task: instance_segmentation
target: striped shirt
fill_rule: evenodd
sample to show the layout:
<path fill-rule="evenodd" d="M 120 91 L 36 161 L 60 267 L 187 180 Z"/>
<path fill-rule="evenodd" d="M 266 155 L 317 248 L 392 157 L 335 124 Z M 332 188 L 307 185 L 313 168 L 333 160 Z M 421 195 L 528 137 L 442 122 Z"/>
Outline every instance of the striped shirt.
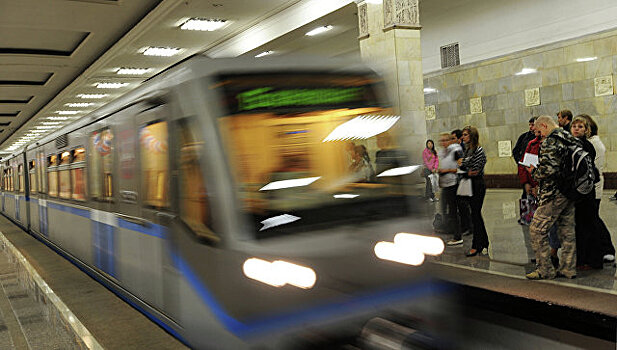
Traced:
<path fill-rule="evenodd" d="M 465 171 L 478 171 L 478 176 L 483 176 L 484 172 L 484 168 L 487 161 L 485 153 L 482 147 L 477 147 L 474 151 L 469 148 L 465 150 L 465 155 L 463 159 L 462 164 L 460 168 Z"/>

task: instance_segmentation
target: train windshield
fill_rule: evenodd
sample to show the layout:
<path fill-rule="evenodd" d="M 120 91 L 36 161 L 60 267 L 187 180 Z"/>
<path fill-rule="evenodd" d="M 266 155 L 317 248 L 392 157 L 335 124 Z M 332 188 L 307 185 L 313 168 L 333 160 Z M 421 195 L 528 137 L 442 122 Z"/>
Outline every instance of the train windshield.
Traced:
<path fill-rule="evenodd" d="M 406 215 L 408 211 L 409 175 L 416 169 L 397 141 L 399 118 L 380 104 L 378 89 L 382 88 L 377 78 L 369 75 L 337 74 L 314 74 L 229 75 L 220 77 L 216 87 L 222 90 L 226 112 L 219 120 L 219 127 L 228 152 L 237 188 L 244 210 L 252 219 L 257 238 L 317 229 L 344 223 L 355 223 Z"/>

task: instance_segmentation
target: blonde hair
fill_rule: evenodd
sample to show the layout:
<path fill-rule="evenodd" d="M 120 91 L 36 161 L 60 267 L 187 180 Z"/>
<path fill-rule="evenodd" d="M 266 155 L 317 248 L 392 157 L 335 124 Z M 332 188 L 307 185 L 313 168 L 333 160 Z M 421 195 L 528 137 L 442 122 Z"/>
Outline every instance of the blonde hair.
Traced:
<path fill-rule="evenodd" d="M 585 127 L 585 132 L 584 134 L 586 138 L 590 137 L 591 133 L 591 129 L 589 121 L 584 117 L 582 115 L 578 115 L 572 120 L 571 125 L 571 126 L 578 123 L 582 123 Z"/>
<path fill-rule="evenodd" d="M 536 125 L 540 123 L 543 123 L 551 126 L 556 127 L 558 126 L 557 122 L 553 119 L 553 117 L 547 115 L 543 115 L 539 117 L 538 117 L 536 121 L 535 122 Z"/>

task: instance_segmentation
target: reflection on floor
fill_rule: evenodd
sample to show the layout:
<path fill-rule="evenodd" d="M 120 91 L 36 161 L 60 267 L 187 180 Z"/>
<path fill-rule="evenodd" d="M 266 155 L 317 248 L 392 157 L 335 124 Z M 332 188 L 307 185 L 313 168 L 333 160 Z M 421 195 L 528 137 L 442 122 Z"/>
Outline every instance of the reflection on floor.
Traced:
<path fill-rule="evenodd" d="M 517 224 L 519 210 L 518 206 L 521 190 L 488 189 L 483 207 L 483 216 L 490 240 L 489 256 L 466 257 L 465 252 L 471 248 L 472 235 L 463 236 L 464 244 L 453 247 L 447 247 L 444 253 L 433 261 L 463 266 L 524 278 L 525 273 L 532 271 L 535 266 L 530 261 L 534 256 L 529 239 L 529 227 Z M 617 294 L 617 281 L 615 264 L 605 264 L 603 270 L 578 271 L 576 280 L 567 280 L 562 278 L 554 280 L 559 283 L 598 288 L 607 292 Z M 617 242 L 617 215 L 614 215 L 617 209 L 617 202 L 608 199 L 615 191 L 605 191 L 601 204 L 600 215 L 611 232 L 613 244 Z M 440 202 L 426 202 L 433 209 L 428 211 L 433 214 L 440 209 Z M 446 241 L 452 237 L 448 235 L 439 235 Z"/>

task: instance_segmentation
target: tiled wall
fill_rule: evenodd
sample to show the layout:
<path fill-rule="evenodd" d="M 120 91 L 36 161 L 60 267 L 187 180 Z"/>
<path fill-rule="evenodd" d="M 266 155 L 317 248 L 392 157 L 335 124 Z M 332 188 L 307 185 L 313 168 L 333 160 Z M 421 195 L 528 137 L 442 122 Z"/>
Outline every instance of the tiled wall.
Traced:
<path fill-rule="evenodd" d="M 582 113 L 591 114 L 599 125 L 599 134 L 607 149 L 605 172 L 617 172 L 617 97 L 610 90 L 606 96 L 597 96 L 593 78 L 612 76 L 613 86 L 617 76 L 617 29 L 563 42 L 553 44 L 489 60 L 442 70 L 424 75 L 424 88 L 436 88 L 437 92 L 425 93 L 425 106 L 435 105 L 435 119 L 426 119 L 427 133 L 432 139 L 437 140 L 439 133 L 470 125 L 476 126 L 480 132 L 480 141 L 487 153 L 488 160 L 486 174 L 516 174 L 516 165 L 511 157 L 500 157 L 498 149 L 499 141 L 510 141 L 513 148 L 519 135 L 528 129 L 528 118 L 544 114 L 553 115 L 561 109 L 570 109 L 574 115 Z M 540 105 L 526 107 L 525 89 L 540 88 Z M 482 103 L 482 113 L 472 114 L 470 108 L 470 99 L 479 97 Z M 515 75 L 524 68 L 538 70 L 532 74 Z M 598 57 L 594 61 L 576 62 L 579 58 Z"/>

